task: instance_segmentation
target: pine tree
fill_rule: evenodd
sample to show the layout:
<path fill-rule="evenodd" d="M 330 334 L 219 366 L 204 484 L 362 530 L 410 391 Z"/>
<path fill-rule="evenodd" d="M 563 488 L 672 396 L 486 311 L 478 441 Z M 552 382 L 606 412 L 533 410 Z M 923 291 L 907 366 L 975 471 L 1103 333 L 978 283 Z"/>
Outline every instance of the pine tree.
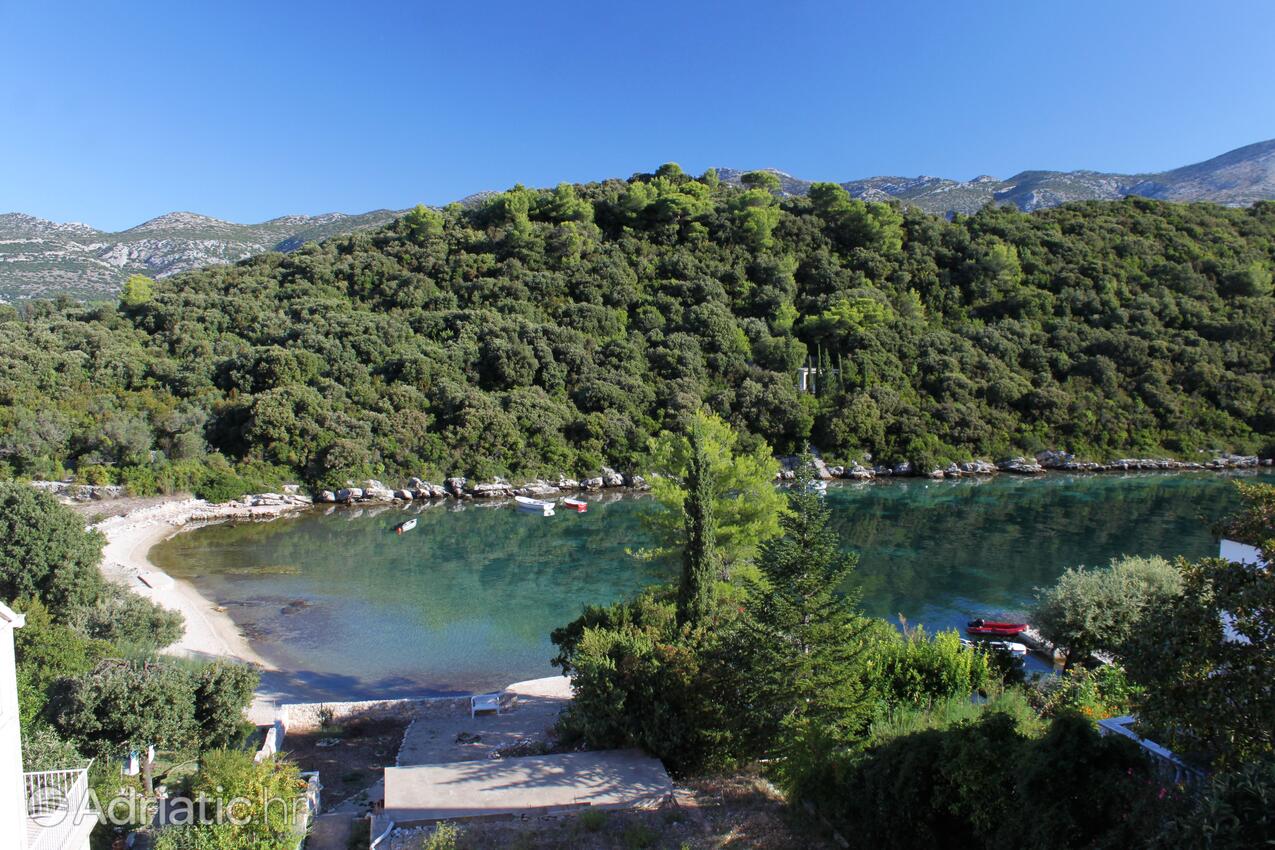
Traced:
<path fill-rule="evenodd" d="M 824 498 L 809 486 L 813 478 L 813 459 L 808 453 L 799 469 L 797 481 L 788 495 L 788 513 L 781 518 L 782 535 L 763 544 L 757 563 L 763 578 L 750 589 L 746 635 L 750 684 L 754 686 L 759 712 L 753 732 L 780 755 L 808 745 L 814 736 L 831 746 L 852 744 L 865 728 L 870 714 L 863 667 L 866 661 L 863 647 L 871 622 L 860 613 L 858 594 L 845 589 L 856 565 L 856 557 L 841 551 Z"/>
<path fill-rule="evenodd" d="M 705 449 L 703 436 L 698 427 L 693 427 L 690 433 L 690 454 L 686 478 L 686 496 L 683 506 L 685 530 L 685 547 L 683 553 L 683 569 L 679 588 L 677 616 L 679 625 L 695 625 L 700 623 L 710 614 L 713 604 L 714 584 L 717 572 L 716 525 L 713 508 L 714 497 L 708 456 Z"/>

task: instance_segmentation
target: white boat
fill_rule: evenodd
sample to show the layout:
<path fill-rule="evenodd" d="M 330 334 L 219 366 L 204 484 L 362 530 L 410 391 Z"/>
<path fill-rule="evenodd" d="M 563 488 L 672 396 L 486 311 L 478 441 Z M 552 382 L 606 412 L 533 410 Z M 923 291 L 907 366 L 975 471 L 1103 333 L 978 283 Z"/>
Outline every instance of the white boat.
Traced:
<path fill-rule="evenodd" d="M 417 518 L 411 518 L 396 526 L 395 529 L 396 534 L 400 534 L 413 530 L 417 525 Z"/>
<path fill-rule="evenodd" d="M 572 509 L 580 513 L 586 512 L 588 507 L 588 503 L 581 499 L 572 498 L 568 497 L 561 500 L 562 506 Z"/>
<path fill-rule="evenodd" d="M 554 516 L 554 502 L 534 499 L 522 496 L 515 496 L 515 500 L 516 506 L 519 510 L 531 513 L 537 513 L 544 516 Z"/>
<path fill-rule="evenodd" d="M 1025 657 L 1029 651 L 1027 646 L 1021 643 L 1009 641 L 982 641 L 976 642 L 961 637 L 960 642 L 962 647 L 971 649 L 979 647 L 995 651 L 1003 651 L 1017 657 Z"/>
<path fill-rule="evenodd" d="M 1009 641 L 988 641 L 985 645 L 992 649 L 1006 652 L 1012 655 L 1020 657 L 1025 657 L 1028 652 L 1028 647 L 1021 643 Z"/>
<path fill-rule="evenodd" d="M 809 481 L 806 486 L 806 493 L 825 494 L 827 490 L 827 484 L 825 481 L 816 478 Z"/>

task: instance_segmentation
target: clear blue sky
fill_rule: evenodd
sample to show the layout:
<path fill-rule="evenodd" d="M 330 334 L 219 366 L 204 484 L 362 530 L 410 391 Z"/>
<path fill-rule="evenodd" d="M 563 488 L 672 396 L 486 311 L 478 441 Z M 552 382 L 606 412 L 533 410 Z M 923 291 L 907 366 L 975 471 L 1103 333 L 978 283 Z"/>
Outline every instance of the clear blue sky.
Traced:
<path fill-rule="evenodd" d="M 776 167 L 807 178 L 843 179 L 880 174 L 1008 175 L 1027 168 L 1157 170 L 1194 162 L 1275 135 L 1275 4 L 1267 0 L 1081 0 L 762 2 L 385 2 L 69 2 L 0 0 L 0 212 L 14 210 L 116 230 L 172 210 L 190 210 L 236 221 L 258 221 L 287 213 L 351 212 L 453 200 L 478 190 L 627 176 L 671 160 L 696 173 L 710 166 Z"/>

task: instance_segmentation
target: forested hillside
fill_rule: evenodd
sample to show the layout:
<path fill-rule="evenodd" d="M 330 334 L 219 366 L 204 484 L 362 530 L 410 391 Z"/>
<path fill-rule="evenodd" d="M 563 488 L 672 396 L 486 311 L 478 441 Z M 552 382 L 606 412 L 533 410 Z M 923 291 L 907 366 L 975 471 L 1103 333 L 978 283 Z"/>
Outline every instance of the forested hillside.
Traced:
<path fill-rule="evenodd" d="M 653 175 L 538 191 L 518 187 L 473 208 L 417 209 L 384 228 L 128 288 L 120 305 L 34 304 L 22 313 L 0 306 L 0 473 L 45 477 L 75 468 L 86 478 L 125 480 L 139 489 L 179 484 L 202 475 L 297 476 L 322 485 L 370 475 L 592 472 L 603 463 L 640 470 L 648 439 L 704 403 L 782 452 L 809 440 L 835 458 L 933 461 L 1060 447 L 1084 454 L 1275 450 L 1275 296 L 1275 203 L 1240 209 L 1146 201 L 1086 202 L 1030 214 L 997 207 L 953 220 L 852 199 L 835 184 L 814 184 L 806 197 L 776 197 L 772 175 L 752 174 L 743 188 L 719 184 L 713 171 L 695 180 L 669 164 Z M 818 396 L 797 392 L 796 370 L 810 361 L 824 370 Z"/>

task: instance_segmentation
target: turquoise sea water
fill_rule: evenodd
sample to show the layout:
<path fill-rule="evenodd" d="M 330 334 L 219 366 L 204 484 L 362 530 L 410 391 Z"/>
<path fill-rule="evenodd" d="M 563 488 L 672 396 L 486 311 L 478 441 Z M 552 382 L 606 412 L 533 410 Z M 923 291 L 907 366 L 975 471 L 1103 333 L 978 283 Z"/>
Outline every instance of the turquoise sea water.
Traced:
<path fill-rule="evenodd" d="M 676 575 L 675 565 L 639 562 L 625 552 L 648 543 L 639 515 L 654 506 L 648 498 L 592 496 L 590 510 L 582 515 L 561 510 L 550 519 L 518 512 L 511 507 L 443 504 L 374 510 L 321 509 L 268 523 L 209 526 L 178 535 L 152 550 L 152 561 L 226 607 L 263 656 L 291 674 L 274 684 L 315 699 L 478 691 L 551 673 L 549 631 L 578 615 L 583 604 L 609 602 Z M 929 482 L 916 480 L 830 486 L 827 498 L 844 545 L 860 555 L 858 578 L 867 612 L 936 629 L 961 625 L 970 618 L 1021 612 L 1036 586 L 1050 584 L 1067 565 L 1101 565 L 1120 553 L 1201 556 L 1217 552 L 1207 525 L 1237 505 L 1228 476 L 1194 475 L 1067 476 Z M 399 537 L 392 528 L 408 516 L 418 516 L 418 528 Z"/>

